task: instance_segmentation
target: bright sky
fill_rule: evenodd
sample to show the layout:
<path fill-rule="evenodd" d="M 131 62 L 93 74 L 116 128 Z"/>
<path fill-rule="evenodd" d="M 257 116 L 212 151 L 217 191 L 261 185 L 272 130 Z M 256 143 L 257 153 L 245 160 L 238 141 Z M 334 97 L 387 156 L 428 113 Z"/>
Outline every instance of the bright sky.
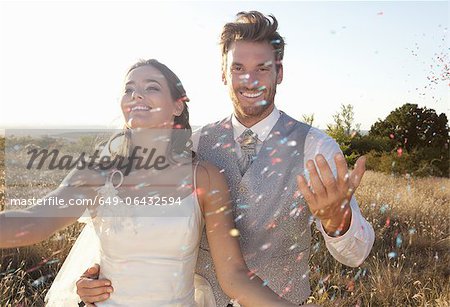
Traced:
<path fill-rule="evenodd" d="M 277 89 L 276 106 L 295 118 L 301 119 L 302 114 L 315 114 L 315 126 L 324 129 L 342 104 L 354 104 L 357 123 L 361 123 L 361 129 L 368 129 L 379 118 L 385 118 L 391 111 L 407 102 L 414 103 L 449 114 L 449 42 L 448 38 L 449 2 L 374 2 L 250 2 L 246 1 L 226 2 L 90 2 L 84 1 L 26 2 L 0 2 L 0 94 L 1 100 L 0 127 L 17 126 L 67 125 L 76 126 L 121 126 L 122 119 L 119 107 L 119 97 L 125 72 L 139 58 L 155 58 L 168 65 L 180 77 L 190 97 L 191 125 L 201 125 L 218 120 L 233 112 L 226 89 L 221 82 L 218 36 L 224 23 L 233 20 L 236 13 L 245 10 L 257 10 L 275 15 L 279 22 L 279 31 L 287 43 L 284 62 L 284 81 Z"/>

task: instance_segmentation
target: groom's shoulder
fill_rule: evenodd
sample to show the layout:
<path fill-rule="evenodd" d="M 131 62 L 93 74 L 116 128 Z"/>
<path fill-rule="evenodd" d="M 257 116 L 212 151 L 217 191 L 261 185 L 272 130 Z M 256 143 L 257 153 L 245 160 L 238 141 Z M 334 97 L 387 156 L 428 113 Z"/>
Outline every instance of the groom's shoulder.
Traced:
<path fill-rule="evenodd" d="M 228 116 L 220 120 L 210 123 L 207 124 L 201 127 L 201 131 L 202 130 L 212 129 L 217 127 L 226 125 L 230 125 L 231 128 L 231 116 Z M 227 128 L 226 126 L 225 128 Z"/>
<path fill-rule="evenodd" d="M 281 115 L 279 120 L 283 121 L 281 123 L 284 127 L 285 131 L 287 131 L 287 133 L 300 132 L 306 133 L 308 134 L 313 127 L 310 125 L 306 123 L 300 121 L 294 118 L 282 111 L 281 110 Z"/>
<path fill-rule="evenodd" d="M 207 136 L 218 129 L 232 130 L 231 117 L 232 116 L 228 116 L 228 117 L 222 119 L 211 123 L 209 123 L 199 128 L 196 132 L 202 136 Z"/>
<path fill-rule="evenodd" d="M 197 151 L 201 136 L 202 137 L 209 136 L 211 132 L 218 127 L 224 126 L 223 127 L 227 126 L 228 121 L 231 128 L 230 116 L 221 120 L 198 127 L 194 129 L 193 130 L 191 140 L 192 138 L 193 145 L 193 149 L 196 153 Z"/>

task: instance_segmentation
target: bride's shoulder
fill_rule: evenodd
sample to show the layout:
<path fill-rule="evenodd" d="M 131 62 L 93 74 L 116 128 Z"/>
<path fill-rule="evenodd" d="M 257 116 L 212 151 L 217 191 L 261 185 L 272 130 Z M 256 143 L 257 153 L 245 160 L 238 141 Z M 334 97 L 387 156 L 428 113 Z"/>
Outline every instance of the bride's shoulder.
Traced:
<path fill-rule="evenodd" d="M 198 164 L 195 168 L 197 173 L 197 177 L 214 176 L 222 176 L 223 170 L 221 171 L 218 167 L 211 163 L 207 161 L 198 161 L 197 164 Z"/>
<path fill-rule="evenodd" d="M 204 217 L 206 217 L 208 212 L 219 212 L 216 210 L 223 210 L 223 205 L 228 204 L 229 194 L 229 190 L 227 182 L 223 173 L 218 167 L 208 162 L 203 161 L 198 163 L 197 167 L 196 180 L 197 195 L 202 212 L 204 213 Z"/>
<path fill-rule="evenodd" d="M 222 170 L 221 170 L 216 166 L 206 161 L 200 161 L 195 169 L 196 169 L 196 181 L 197 187 L 201 188 L 207 192 L 210 191 L 214 191 L 218 188 L 224 188 L 224 187 L 228 188 L 225 177 Z"/>

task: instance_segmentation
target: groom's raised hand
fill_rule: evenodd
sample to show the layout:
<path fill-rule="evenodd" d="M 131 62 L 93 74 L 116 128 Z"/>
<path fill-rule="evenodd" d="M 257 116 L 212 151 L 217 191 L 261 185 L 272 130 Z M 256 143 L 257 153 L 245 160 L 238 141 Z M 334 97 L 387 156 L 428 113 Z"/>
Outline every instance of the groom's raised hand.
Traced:
<path fill-rule="evenodd" d="M 310 175 L 310 185 L 302 175 L 297 176 L 297 181 L 299 189 L 306 201 L 312 214 L 320 219 L 325 231 L 332 236 L 342 235 L 347 231 L 350 225 L 352 213 L 350 206 L 350 200 L 360 183 L 365 170 L 365 157 L 361 157 L 357 160 L 354 170 L 349 174 L 347 164 L 344 156 L 339 153 L 334 156 L 334 160 L 336 165 L 337 177 L 335 178 L 329 165 L 323 155 L 319 154 L 315 157 L 316 166 L 312 160 L 307 160 L 306 167 Z"/>
<path fill-rule="evenodd" d="M 87 269 L 76 283 L 77 289 L 77 293 L 80 297 L 83 302 L 88 306 L 95 306 L 95 302 L 99 302 L 108 299 L 110 295 L 113 291 L 110 280 L 106 279 L 98 279 L 99 277 L 100 268 L 99 264 L 95 264 L 95 265 Z"/>

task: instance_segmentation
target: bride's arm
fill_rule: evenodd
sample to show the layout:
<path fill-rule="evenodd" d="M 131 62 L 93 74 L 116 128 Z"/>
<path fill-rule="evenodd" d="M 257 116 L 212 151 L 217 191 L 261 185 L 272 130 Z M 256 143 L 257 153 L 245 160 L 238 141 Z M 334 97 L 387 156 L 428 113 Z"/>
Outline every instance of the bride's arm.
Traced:
<path fill-rule="evenodd" d="M 237 238 L 232 236 L 230 232 L 234 227 L 232 216 L 228 186 L 224 177 L 214 165 L 203 163 L 198 167 L 197 180 L 197 186 L 205 193 L 199 193 L 199 199 L 205 219 L 207 236 L 219 283 L 224 292 L 230 297 L 238 300 L 241 305 L 248 306 L 295 306 L 281 298 L 265 285 L 264 287 L 261 279 L 250 272 L 244 261 Z"/>
<path fill-rule="evenodd" d="M 30 245 L 43 241 L 59 230 L 74 223 L 83 213 L 87 206 L 75 205 L 68 205 L 70 200 L 78 198 L 89 199 L 93 200 L 95 196 L 95 191 L 93 187 L 99 180 L 93 171 L 86 170 L 80 171 L 75 169 L 69 173 L 58 188 L 45 196 L 44 199 L 56 199 L 62 199 L 67 206 L 35 205 L 23 210 L 11 210 L 0 212 L 0 248 L 9 248 Z M 61 210 L 59 213 L 54 210 Z"/>

